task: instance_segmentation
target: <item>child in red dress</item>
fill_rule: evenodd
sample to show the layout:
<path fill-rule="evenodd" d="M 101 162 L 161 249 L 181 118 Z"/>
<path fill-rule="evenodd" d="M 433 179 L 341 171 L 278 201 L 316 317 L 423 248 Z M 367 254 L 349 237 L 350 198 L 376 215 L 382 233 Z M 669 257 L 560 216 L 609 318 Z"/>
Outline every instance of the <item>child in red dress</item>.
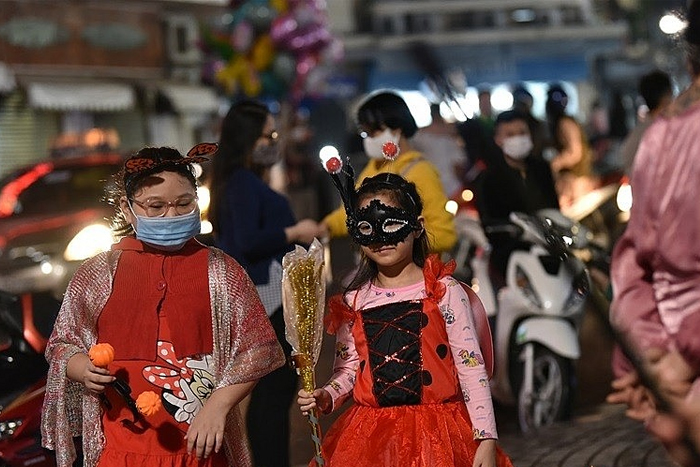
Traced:
<path fill-rule="evenodd" d="M 328 383 L 310 394 L 302 389 L 297 400 L 303 412 L 316 408 L 325 413 L 337 410 L 351 395 L 355 402 L 335 423 L 324 438 L 322 450 L 327 466 L 338 466 L 438 466 L 511 466 L 510 460 L 497 446 L 497 433 L 487 374 L 467 294 L 460 283 L 450 276 L 454 265 L 444 266 L 435 255 L 427 257 L 428 246 L 421 213 L 422 204 L 414 184 L 395 174 L 385 173 L 364 180 L 356 194 L 351 179 L 344 188 L 336 180 L 348 213 L 348 226 L 353 239 L 360 244 L 363 262 L 343 297 L 335 297 L 330 300 L 329 331 L 336 334 L 336 353 L 334 374 Z"/>
<path fill-rule="evenodd" d="M 215 467 L 252 465 L 240 424 L 237 406 L 261 377 L 284 364 L 284 356 L 250 278 L 236 261 L 217 249 L 202 245 L 193 237 L 200 232 L 200 217 L 196 194 L 196 182 L 191 164 L 207 160 L 198 155 L 199 145 L 186 158 L 172 148 L 144 148 L 127 160 L 116 184 L 120 189 L 114 200 L 118 208 L 117 232 L 125 236 L 109 250 L 90 259 L 79 268 L 69 285 L 45 354 L 50 365 L 42 418 L 43 446 L 56 451 L 57 467 L 70 467 L 77 456 L 72 438 L 81 436 L 84 467 Z M 89 349 L 98 342 L 111 344 L 115 358 L 108 368 L 97 367 L 88 356 Z M 141 415 L 132 400 L 149 391 L 159 397 L 163 408 L 151 416 Z"/>

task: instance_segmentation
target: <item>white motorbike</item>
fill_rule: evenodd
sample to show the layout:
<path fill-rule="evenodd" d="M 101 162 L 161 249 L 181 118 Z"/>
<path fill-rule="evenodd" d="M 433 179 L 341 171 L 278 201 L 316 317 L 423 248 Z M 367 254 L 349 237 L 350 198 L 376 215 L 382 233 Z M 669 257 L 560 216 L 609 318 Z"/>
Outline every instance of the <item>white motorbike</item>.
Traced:
<path fill-rule="evenodd" d="M 491 384 L 494 398 L 504 404 L 517 406 L 519 425 L 522 431 L 529 431 L 566 418 L 570 412 L 574 394 L 575 374 L 575 362 L 580 356 L 578 331 L 582 320 L 585 302 L 590 289 L 589 277 L 584 263 L 574 255 L 573 251 L 586 245 L 589 235 L 585 228 L 569 220 L 555 210 L 547 210 L 533 216 L 517 213 L 511 215 L 511 224 L 493 228 L 500 232 L 507 232 L 530 245 L 526 251 L 516 250 L 509 256 L 504 287 L 495 292 L 489 274 L 489 258 L 491 247 L 478 219 L 457 215 L 456 220 L 460 240 L 455 255 L 458 267 L 454 275 L 467 281 L 482 300 L 492 323 L 495 348 L 495 371 Z"/>

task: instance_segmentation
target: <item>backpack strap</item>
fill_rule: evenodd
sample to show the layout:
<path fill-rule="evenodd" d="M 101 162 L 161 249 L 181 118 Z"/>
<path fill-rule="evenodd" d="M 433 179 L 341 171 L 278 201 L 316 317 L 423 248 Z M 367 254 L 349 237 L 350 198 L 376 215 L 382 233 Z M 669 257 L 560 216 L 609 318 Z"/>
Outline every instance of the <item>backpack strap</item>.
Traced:
<path fill-rule="evenodd" d="M 476 329 L 478 339 L 487 373 L 489 379 L 493 378 L 494 366 L 494 356 L 493 341 L 487 314 L 484 306 L 477 294 L 465 283 L 460 281 L 460 284 L 468 296 Z"/>

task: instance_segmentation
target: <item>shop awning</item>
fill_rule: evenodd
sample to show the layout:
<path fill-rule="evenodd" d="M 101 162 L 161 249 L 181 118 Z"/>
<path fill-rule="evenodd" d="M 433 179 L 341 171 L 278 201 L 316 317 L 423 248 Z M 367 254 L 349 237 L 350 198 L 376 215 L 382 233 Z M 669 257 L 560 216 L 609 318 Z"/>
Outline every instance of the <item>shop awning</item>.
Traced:
<path fill-rule="evenodd" d="M 218 112 L 220 103 L 217 95 L 213 89 L 203 86 L 175 84 L 164 84 L 159 87 L 160 92 L 168 98 L 175 111 L 182 114 L 189 113 L 207 113 Z"/>
<path fill-rule="evenodd" d="M 34 82 L 28 84 L 27 88 L 30 106 L 46 110 L 107 112 L 128 110 L 134 107 L 136 100 L 134 89 L 127 84 L 94 82 L 80 83 L 44 83 Z"/>

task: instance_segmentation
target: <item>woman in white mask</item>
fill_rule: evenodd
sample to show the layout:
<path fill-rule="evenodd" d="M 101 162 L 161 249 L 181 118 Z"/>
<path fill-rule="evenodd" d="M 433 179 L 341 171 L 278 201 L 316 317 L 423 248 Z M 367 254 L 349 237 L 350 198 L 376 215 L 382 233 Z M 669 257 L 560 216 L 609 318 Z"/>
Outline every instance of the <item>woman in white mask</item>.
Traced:
<path fill-rule="evenodd" d="M 510 212 L 533 213 L 541 209 L 548 208 L 560 209 L 552 173 L 549 164 L 543 159 L 531 156 L 533 145 L 526 115 L 514 110 L 499 113 L 495 123 L 494 141 L 501 150 L 503 157 L 497 160 L 484 171 L 477 184 L 476 203 L 482 225 L 487 226 L 508 223 Z M 510 252 L 517 247 L 509 236 L 496 234 L 488 237 L 493 246 L 492 264 L 497 272 L 504 273 Z"/>
<path fill-rule="evenodd" d="M 358 130 L 363 139 L 363 147 L 369 161 L 356 179 L 359 186 L 365 178 L 387 172 L 398 174 L 415 184 L 424 203 L 424 213 L 426 229 L 430 234 L 429 242 L 431 251 L 439 253 L 450 252 L 456 242 L 456 233 L 452 215 L 444 209 L 447 199 L 438 171 L 433 164 L 411 146 L 410 138 L 414 136 L 418 128 L 409 108 L 403 98 L 393 91 L 380 91 L 366 97 L 359 106 L 356 115 Z M 345 209 L 341 206 L 324 218 L 322 222 L 331 237 L 347 236 Z M 385 157 L 383 146 L 388 142 L 394 143 L 399 150 L 394 159 Z"/>

